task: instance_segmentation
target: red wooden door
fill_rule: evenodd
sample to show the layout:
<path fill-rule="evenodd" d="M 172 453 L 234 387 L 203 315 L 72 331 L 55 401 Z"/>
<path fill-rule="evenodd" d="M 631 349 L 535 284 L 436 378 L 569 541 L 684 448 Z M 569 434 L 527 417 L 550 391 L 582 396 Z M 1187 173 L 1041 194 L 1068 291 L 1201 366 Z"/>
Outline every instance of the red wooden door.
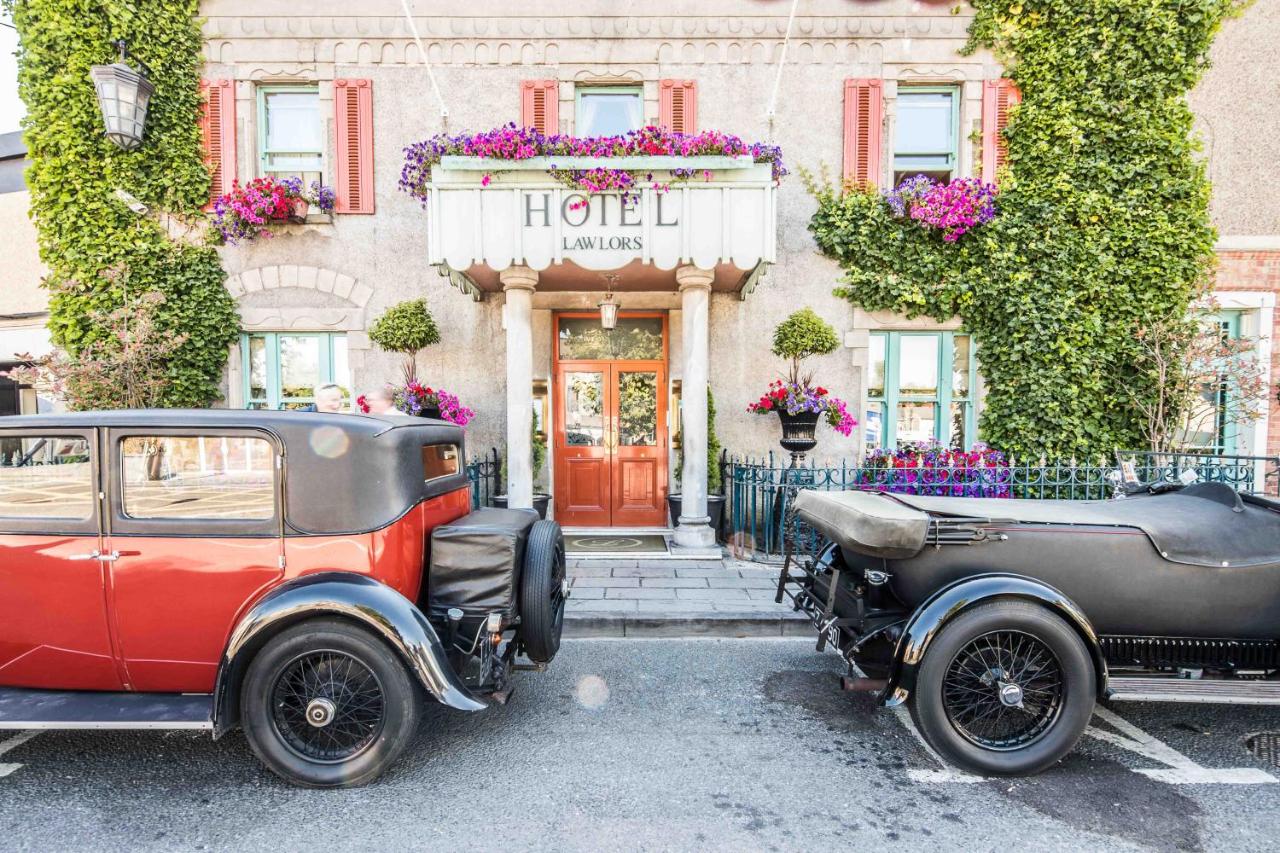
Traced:
<path fill-rule="evenodd" d="M 600 329 L 598 314 L 562 314 L 557 317 L 556 368 L 553 397 L 556 515 L 562 524 L 580 526 L 663 526 L 666 522 L 667 466 L 667 428 L 666 323 L 664 314 L 623 314 L 612 333 Z M 615 355 L 632 357 L 606 358 Z"/>

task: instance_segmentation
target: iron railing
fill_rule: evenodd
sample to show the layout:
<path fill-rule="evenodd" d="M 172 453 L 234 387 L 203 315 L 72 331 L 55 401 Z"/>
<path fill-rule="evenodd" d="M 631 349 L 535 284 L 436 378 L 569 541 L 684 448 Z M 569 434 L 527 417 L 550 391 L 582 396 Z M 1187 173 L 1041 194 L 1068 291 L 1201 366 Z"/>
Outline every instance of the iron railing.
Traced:
<path fill-rule="evenodd" d="M 823 465 L 813 462 L 798 468 L 789 468 L 785 455 L 771 453 L 758 457 L 722 455 L 722 465 L 727 494 L 726 541 L 738 558 L 774 560 L 783 556 L 783 524 L 790 501 L 798 489 L 841 490 L 876 490 L 907 494 L 1026 499 L 1104 499 L 1112 495 L 1120 464 L 1106 460 L 1020 463 L 996 466 L 898 469 L 865 467 L 841 459 L 838 464 Z M 1223 482 L 1244 493 L 1275 494 L 1280 487 L 1280 457 L 1120 452 L 1117 458 L 1134 463 L 1135 472 L 1141 483 L 1174 482 L 1184 471 L 1193 470 L 1202 481 Z"/>
<path fill-rule="evenodd" d="M 500 492 L 499 483 L 501 467 L 501 459 L 497 448 L 491 448 L 488 452 L 478 457 L 474 457 L 466 464 L 466 472 L 470 482 L 473 510 L 491 505 L 492 497 Z"/>

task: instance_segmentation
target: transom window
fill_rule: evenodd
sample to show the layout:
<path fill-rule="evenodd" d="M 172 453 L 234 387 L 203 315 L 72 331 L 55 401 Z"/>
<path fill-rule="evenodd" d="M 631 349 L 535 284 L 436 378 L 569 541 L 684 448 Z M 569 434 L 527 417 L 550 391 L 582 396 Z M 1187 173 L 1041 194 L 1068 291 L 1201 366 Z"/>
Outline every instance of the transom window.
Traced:
<path fill-rule="evenodd" d="M 246 409 L 300 409 L 315 403 L 314 390 L 319 385 L 334 383 L 341 386 L 348 406 L 350 398 L 350 379 L 347 350 L 347 340 L 345 334 L 315 333 L 272 332 L 243 334 L 241 341 Z"/>
<path fill-rule="evenodd" d="M 611 87 L 583 86 L 576 89 L 575 136 L 614 136 L 642 128 L 644 123 L 643 87 Z"/>
<path fill-rule="evenodd" d="M 949 447 L 967 449 L 975 441 L 974 394 L 977 378 L 976 361 L 970 335 L 950 332 L 881 332 L 871 334 L 867 392 L 866 437 L 868 446 L 893 448 L 916 442 L 934 440 Z"/>
<path fill-rule="evenodd" d="M 953 87 L 899 87 L 897 96 L 894 147 L 894 186 L 907 178 L 922 174 L 938 180 L 949 181 L 956 176 L 958 157 L 958 91 Z"/>
<path fill-rule="evenodd" d="M 313 86 L 265 86 L 258 89 L 259 147 L 262 175 L 280 178 L 301 177 L 305 189 L 314 181 L 323 182 L 324 138 L 320 113 L 318 88 Z"/>

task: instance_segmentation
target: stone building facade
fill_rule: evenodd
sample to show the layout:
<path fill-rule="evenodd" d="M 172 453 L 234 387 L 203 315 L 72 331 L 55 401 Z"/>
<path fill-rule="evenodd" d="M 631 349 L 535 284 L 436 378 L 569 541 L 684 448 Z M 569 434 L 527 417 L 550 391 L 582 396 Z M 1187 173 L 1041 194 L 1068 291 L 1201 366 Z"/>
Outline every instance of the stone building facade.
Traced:
<path fill-rule="evenodd" d="M 818 253 L 806 227 L 815 205 L 796 173 L 801 168 L 839 178 L 856 160 L 884 185 L 903 169 L 977 177 L 992 160 L 992 118 L 1002 70 L 988 53 L 961 56 L 971 12 L 964 4 L 902 0 L 804 0 L 788 30 L 789 3 L 758 0 L 657 1 L 625 10 L 603 0 L 533 4 L 502 0 L 470 7 L 434 0 L 413 0 L 411 23 L 397 0 L 372 0 L 359 6 L 323 0 L 301 5 L 277 0 L 208 0 L 204 4 L 208 87 L 218 100 L 218 126 L 208 129 L 221 161 L 218 187 L 276 170 L 338 184 L 339 213 L 288 227 L 275 237 L 221 250 L 245 333 L 227 362 L 227 405 L 289 405 L 288 389 L 311 379 L 336 380 L 358 392 L 398 376 L 398 357 L 371 346 L 367 330 L 386 307 L 406 299 L 426 296 L 444 337 L 419 358 L 419 376 L 459 394 L 478 414 L 468 431 L 471 451 L 510 447 L 509 484 L 515 504 L 540 487 L 554 493 L 557 513 L 573 524 L 658 524 L 658 515 L 626 515 L 628 491 L 659 502 L 683 485 L 685 543 L 705 543 L 704 383 L 715 397 L 717 437 L 732 452 L 757 454 L 776 446 L 778 423 L 744 413 L 783 367 L 767 350 L 775 323 L 800 306 L 810 306 L 838 330 L 844 346 L 812 364 L 822 383 L 850 402 L 862 423 L 849 440 L 820 428 L 817 458 L 855 457 L 865 445 L 926 436 L 973 443 L 982 390 L 971 345 L 956 324 L 865 312 L 832 295 L 841 271 Z M 726 249 L 701 266 L 691 247 L 719 227 L 729 241 L 734 180 L 751 181 L 748 171 L 719 170 L 707 184 L 724 190 L 715 216 L 698 214 L 673 263 L 659 267 L 651 257 L 622 257 L 612 271 L 558 257 L 543 269 L 490 255 L 481 235 L 471 266 L 440 263 L 442 245 L 480 216 L 428 210 L 398 188 L 405 146 L 440 132 L 459 133 L 530 121 L 532 97 L 547 131 L 582 135 L 623 122 L 681 124 L 685 130 L 717 130 L 780 146 L 791 175 L 761 196 L 768 234 L 748 236 L 750 263 L 736 267 Z M 1280 37 L 1280 0 L 1258 0 L 1242 18 L 1229 21 L 1213 50 L 1214 65 L 1192 99 L 1206 143 L 1223 254 L 1219 279 L 1224 309 L 1236 312 L 1241 333 L 1258 335 L 1270 360 L 1280 253 L 1280 196 L 1259 189 L 1259 168 L 1277 162 L 1280 128 L 1276 83 L 1259 60 Z M 583 401 L 570 419 L 565 387 L 631 369 L 659 388 L 651 436 L 620 437 L 617 421 L 582 427 Z M 662 331 L 663 346 L 635 363 L 585 364 L 566 358 L 562 343 L 590 324 L 609 288 L 633 328 Z M 438 175 L 475 194 L 477 206 L 513 192 L 528 205 L 529 175 L 503 174 L 478 185 L 483 168 L 456 164 Z M 1280 454 L 1280 413 L 1273 404 L 1267 421 L 1235 439 L 1230 451 Z M 879 103 L 872 136 L 851 143 L 850 100 L 867 96 Z M 613 493 L 605 512 L 570 511 L 578 477 Z M 552 444 L 545 471 L 528 470 L 529 422 L 533 418 Z M 569 464 L 583 447 L 605 447 L 606 473 Z M 653 451 L 627 469 L 620 448 L 651 445 Z M 690 216 L 707 196 L 691 196 Z"/>

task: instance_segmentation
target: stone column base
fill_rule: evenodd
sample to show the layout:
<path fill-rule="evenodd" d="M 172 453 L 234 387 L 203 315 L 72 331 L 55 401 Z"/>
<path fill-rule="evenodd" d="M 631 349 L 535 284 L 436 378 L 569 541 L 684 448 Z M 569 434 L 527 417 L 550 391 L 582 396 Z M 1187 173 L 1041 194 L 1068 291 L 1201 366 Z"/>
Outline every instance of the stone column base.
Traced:
<path fill-rule="evenodd" d="M 709 526 L 710 516 L 694 517 L 688 517 L 681 515 L 678 521 L 678 525 L 673 532 L 672 537 L 674 545 L 681 548 L 710 548 L 716 546 L 715 531 Z"/>

